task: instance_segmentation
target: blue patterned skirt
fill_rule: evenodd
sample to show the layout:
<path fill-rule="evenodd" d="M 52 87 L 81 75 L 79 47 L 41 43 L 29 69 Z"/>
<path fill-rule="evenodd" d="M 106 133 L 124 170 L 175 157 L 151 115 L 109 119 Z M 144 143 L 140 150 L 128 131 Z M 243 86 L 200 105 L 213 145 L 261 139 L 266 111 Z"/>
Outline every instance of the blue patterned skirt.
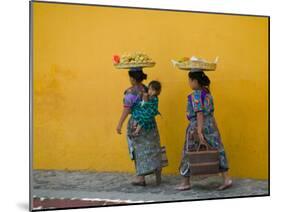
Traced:
<path fill-rule="evenodd" d="M 131 116 L 128 122 L 127 133 L 127 138 L 130 156 L 135 163 L 136 173 L 138 176 L 142 176 L 150 174 L 161 167 L 161 159 L 162 161 L 161 153 L 160 138 L 156 122 L 155 123 L 155 128 L 151 129 L 147 129 L 141 128 L 138 136 L 132 136 L 132 132 L 134 131 L 133 126 L 134 121 Z"/>
<path fill-rule="evenodd" d="M 214 117 L 212 116 L 204 116 L 203 133 L 206 141 L 210 146 L 219 150 L 219 167 L 221 172 L 224 172 L 228 170 L 228 164 L 224 148 L 219 131 L 215 123 Z M 196 119 L 192 119 L 189 124 L 186 130 L 185 141 L 184 147 L 182 153 L 182 157 L 179 169 L 180 174 L 183 176 L 190 176 L 189 159 L 189 151 L 197 149 L 199 142 L 197 132 L 197 121 Z"/>

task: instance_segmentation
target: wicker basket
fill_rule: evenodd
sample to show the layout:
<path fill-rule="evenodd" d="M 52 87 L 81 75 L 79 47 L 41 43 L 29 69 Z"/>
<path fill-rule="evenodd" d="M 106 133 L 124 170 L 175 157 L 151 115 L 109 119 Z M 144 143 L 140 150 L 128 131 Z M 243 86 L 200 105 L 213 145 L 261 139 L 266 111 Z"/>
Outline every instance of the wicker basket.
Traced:
<path fill-rule="evenodd" d="M 190 152 L 189 153 L 190 169 L 191 175 L 206 175 L 219 173 L 219 154 L 218 150 L 214 149 L 210 149 L 208 145 L 204 144 L 206 148 L 205 150 L 200 150 L 200 147 L 202 147 L 202 143 L 196 151 Z"/>
<path fill-rule="evenodd" d="M 114 64 L 114 67 L 118 69 L 128 69 L 136 67 L 141 67 L 146 68 L 155 66 L 156 63 L 154 62 L 150 62 L 152 63 L 138 63 L 128 64 L 124 64 L 118 63 L 120 64 Z"/>
<path fill-rule="evenodd" d="M 177 67 L 182 70 L 198 69 L 202 69 L 208 71 L 214 71 L 216 68 L 216 63 L 212 63 L 200 61 L 192 61 L 190 60 L 188 61 L 177 63 L 176 64 Z"/>

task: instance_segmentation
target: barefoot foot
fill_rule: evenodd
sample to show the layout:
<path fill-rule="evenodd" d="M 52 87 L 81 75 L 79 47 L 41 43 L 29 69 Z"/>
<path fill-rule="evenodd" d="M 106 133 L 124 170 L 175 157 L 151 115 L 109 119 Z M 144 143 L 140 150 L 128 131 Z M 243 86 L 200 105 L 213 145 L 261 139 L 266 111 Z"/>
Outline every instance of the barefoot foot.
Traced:
<path fill-rule="evenodd" d="M 191 189 L 191 185 L 189 184 L 181 184 L 177 186 L 176 185 L 175 189 L 181 191 L 190 190 Z"/>
<path fill-rule="evenodd" d="M 233 180 L 229 179 L 225 181 L 223 185 L 222 185 L 217 189 L 221 191 L 222 190 L 224 190 L 231 187 L 232 185 L 232 181 Z"/>

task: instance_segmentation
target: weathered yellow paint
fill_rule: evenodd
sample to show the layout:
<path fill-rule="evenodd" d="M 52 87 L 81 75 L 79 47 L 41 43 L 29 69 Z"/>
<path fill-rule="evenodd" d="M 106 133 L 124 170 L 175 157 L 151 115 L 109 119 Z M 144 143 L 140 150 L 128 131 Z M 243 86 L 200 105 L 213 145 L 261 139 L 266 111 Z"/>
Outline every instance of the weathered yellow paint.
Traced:
<path fill-rule="evenodd" d="M 139 50 L 148 53 L 157 63 L 156 68 L 147 69 L 148 80 L 157 79 L 163 83 L 163 90 L 160 96 L 160 111 L 163 116 L 157 118 L 162 144 L 166 146 L 170 165 L 163 172 L 177 174 L 186 127 L 189 122 L 185 119 L 186 97 L 191 91 L 187 83 L 187 72 L 179 71 L 172 67 L 170 59 L 194 55 L 209 59 L 219 55 L 220 59 L 217 71 L 208 74 L 212 81 L 211 89 L 215 100 L 215 113 L 229 160 L 231 176 L 266 179 L 268 174 L 268 40 L 268 18 L 254 17 L 144 10 L 44 3 L 33 3 L 34 7 L 34 169 L 56 169 L 134 172 L 134 164 L 129 160 L 124 126 L 122 135 L 117 135 L 115 130 L 122 108 L 123 91 L 130 86 L 126 71 L 120 71 L 113 68 L 111 58 L 113 54 Z"/>

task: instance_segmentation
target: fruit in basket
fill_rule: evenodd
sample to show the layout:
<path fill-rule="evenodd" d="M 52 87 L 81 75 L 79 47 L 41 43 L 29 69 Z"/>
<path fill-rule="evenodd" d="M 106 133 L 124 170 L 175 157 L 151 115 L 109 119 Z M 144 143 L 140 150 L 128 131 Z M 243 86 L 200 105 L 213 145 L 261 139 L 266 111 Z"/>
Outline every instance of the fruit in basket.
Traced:
<path fill-rule="evenodd" d="M 122 56 L 117 55 L 113 55 L 113 62 L 116 68 L 120 69 L 124 68 L 125 69 L 133 67 L 152 67 L 156 64 L 155 63 L 149 56 L 144 53 L 140 52 L 135 52 L 130 54 L 126 53 L 121 55 Z"/>
<path fill-rule="evenodd" d="M 124 63 L 124 64 L 128 63 L 133 64 L 150 63 L 153 62 L 151 58 L 149 58 L 146 54 L 139 52 L 134 52 L 136 53 L 128 54 L 124 54 L 121 56 L 120 63 Z"/>
<path fill-rule="evenodd" d="M 120 56 L 118 55 L 113 55 L 113 63 L 115 64 L 119 64 L 120 62 Z"/>

